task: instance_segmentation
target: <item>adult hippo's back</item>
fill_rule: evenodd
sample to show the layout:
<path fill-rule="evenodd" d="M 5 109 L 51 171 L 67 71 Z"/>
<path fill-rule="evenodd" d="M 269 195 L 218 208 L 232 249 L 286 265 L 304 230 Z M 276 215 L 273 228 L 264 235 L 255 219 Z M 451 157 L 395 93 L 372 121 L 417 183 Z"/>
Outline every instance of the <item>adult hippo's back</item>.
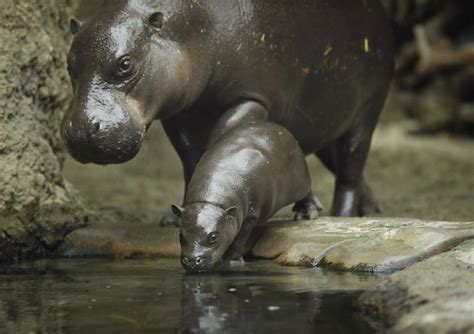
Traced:
<path fill-rule="evenodd" d="M 80 161 L 104 164 L 129 161 L 137 153 L 146 130 L 154 119 L 160 119 L 183 163 L 186 185 L 209 142 L 236 125 L 253 120 L 268 119 L 289 128 L 306 154 L 315 153 L 336 176 L 336 188 L 332 210 L 333 215 L 359 215 L 375 212 L 377 207 L 362 177 L 373 131 L 386 96 L 393 70 L 392 38 L 387 18 L 378 0 L 161 0 L 150 1 L 130 0 L 126 1 L 106 1 L 95 16 L 83 23 L 73 19 L 70 26 L 76 35 L 67 61 L 74 88 L 74 96 L 69 113 L 64 117 L 63 134 L 71 155 Z"/>

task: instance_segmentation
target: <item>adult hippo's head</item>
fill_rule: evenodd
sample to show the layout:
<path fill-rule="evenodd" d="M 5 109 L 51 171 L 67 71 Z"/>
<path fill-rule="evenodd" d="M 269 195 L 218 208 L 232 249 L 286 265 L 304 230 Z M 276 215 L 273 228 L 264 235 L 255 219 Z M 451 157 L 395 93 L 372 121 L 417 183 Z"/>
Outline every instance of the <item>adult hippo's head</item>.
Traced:
<path fill-rule="evenodd" d="M 68 57 L 68 66 L 73 88 L 73 97 L 69 110 L 63 119 L 62 132 L 69 152 L 77 160 L 83 163 L 112 164 L 125 162 L 131 159 L 138 153 L 147 128 L 155 118 L 165 119 L 183 108 L 188 100 L 187 87 L 190 72 L 186 55 L 164 29 L 165 15 L 161 12 L 141 10 L 114 6 L 104 9 L 96 16 L 83 24 L 73 18 L 70 28 L 75 35 Z"/>

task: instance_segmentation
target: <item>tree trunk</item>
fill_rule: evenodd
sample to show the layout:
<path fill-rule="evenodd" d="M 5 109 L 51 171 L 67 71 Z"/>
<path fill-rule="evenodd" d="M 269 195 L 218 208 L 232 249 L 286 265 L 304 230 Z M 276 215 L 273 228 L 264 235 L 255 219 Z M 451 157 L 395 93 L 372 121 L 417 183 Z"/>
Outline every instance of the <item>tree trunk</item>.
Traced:
<path fill-rule="evenodd" d="M 72 9 L 72 1 L 64 0 L 1 0 L 0 5 L 0 261 L 10 261 L 18 258 L 42 255 L 54 249 L 63 239 L 66 234 L 81 225 L 86 218 L 81 207 L 61 174 L 64 157 L 63 147 L 59 130 L 61 117 L 68 105 L 70 88 L 66 68 L 66 58 L 68 43 L 68 19 Z"/>

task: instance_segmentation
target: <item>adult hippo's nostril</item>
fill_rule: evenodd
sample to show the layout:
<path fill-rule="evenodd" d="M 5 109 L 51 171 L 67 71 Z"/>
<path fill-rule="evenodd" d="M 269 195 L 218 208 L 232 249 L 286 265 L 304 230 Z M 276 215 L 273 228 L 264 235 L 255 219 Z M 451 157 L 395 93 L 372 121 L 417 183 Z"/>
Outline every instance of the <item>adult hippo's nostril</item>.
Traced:
<path fill-rule="evenodd" d="M 197 257 L 195 260 L 196 265 L 200 265 L 202 261 L 200 257 Z"/>

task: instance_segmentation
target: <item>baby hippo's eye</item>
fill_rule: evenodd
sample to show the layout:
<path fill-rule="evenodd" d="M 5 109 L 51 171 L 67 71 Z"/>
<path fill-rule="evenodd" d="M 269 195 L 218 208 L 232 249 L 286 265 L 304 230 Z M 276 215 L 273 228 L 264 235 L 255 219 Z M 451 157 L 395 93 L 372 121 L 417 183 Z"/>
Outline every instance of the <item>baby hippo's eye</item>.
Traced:
<path fill-rule="evenodd" d="M 218 232 L 213 232 L 209 234 L 208 239 L 208 243 L 213 246 L 217 245 L 219 242 L 220 237 Z"/>
<path fill-rule="evenodd" d="M 124 56 L 119 59 L 119 60 L 117 64 L 116 74 L 117 78 L 122 79 L 124 79 L 132 75 L 133 73 L 134 68 L 132 60 L 129 56 Z"/>

